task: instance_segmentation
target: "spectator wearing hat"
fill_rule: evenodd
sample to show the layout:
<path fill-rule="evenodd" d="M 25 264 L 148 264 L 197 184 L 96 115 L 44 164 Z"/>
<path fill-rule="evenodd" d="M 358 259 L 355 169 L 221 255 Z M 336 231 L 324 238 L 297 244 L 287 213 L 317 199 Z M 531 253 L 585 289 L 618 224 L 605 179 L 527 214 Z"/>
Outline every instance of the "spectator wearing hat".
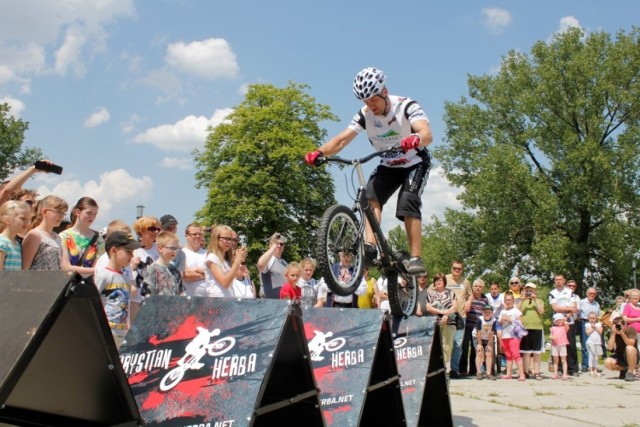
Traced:
<path fill-rule="evenodd" d="M 178 236 L 178 222 L 176 218 L 169 214 L 165 214 L 160 219 L 160 223 L 161 231 L 167 231 L 172 233 Z M 176 255 L 172 262 L 177 269 L 184 278 L 186 257 L 184 251 L 178 251 Z"/>
<path fill-rule="evenodd" d="M 472 333 L 473 341 L 473 345 L 476 350 L 476 378 L 481 381 L 483 378 L 481 371 L 483 362 L 486 367 L 486 377 L 491 380 L 497 379 L 493 374 L 492 370 L 493 366 L 494 348 L 497 321 L 493 314 L 493 308 L 489 303 L 482 308 L 482 315 L 477 319 L 475 327 Z"/>
<path fill-rule="evenodd" d="M 130 325 L 130 314 L 131 310 L 130 299 L 132 280 L 123 276 L 123 271 L 129 264 L 133 256 L 133 251 L 143 246 L 133 238 L 130 233 L 122 231 L 114 231 L 108 235 L 105 244 L 105 250 L 109 258 L 108 266 L 96 272 L 95 283 L 101 296 L 101 300 L 117 347 L 119 348 L 122 343 Z"/>
<path fill-rule="evenodd" d="M 562 313 L 569 328 L 568 337 L 569 342 L 567 352 L 568 375 L 579 375 L 579 368 L 577 360 L 577 351 L 575 337 L 575 320 L 578 309 L 577 301 L 573 295 L 573 290 L 567 284 L 565 276 L 561 272 L 554 275 L 554 286 L 556 287 L 549 292 L 549 303 L 552 308 L 554 313 Z"/>
<path fill-rule="evenodd" d="M 276 231 L 268 240 L 268 250 L 262 254 L 258 260 L 257 267 L 260 274 L 261 289 L 260 290 L 260 296 L 272 299 L 280 299 L 280 288 L 288 281 L 284 275 L 287 263 L 282 257 L 287 240 L 285 236 Z"/>
<path fill-rule="evenodd" d="M 523 358 L 523 365 L 526 372 L 526 376 L 532 377 L 538 380 L 542 379 L 540 371 L 540 357 L 544 344 L 543 318 L 545 307 L 543 301 L 536 296 L 537 286 L 530 282 L 525 285 L 523 294 L 516 305 L 518 309 L 522 312 L 522 321 L 524 326 L 528 333 L 522 339 L 520 345 L 520 352 Z M 530 365 L 533 358 L 533 366 Z"/>
<path fill-rule="evenodd" d="M 569 326 L 565 323 L 565 315 L 561 313 L 555 313 L 552 318 L 553 324 L 550 330 L 551 348 L 551 353 L 553 360 L 553 370 L 554 374 L 551 378 L 558 379 L 559 367 L 559 362 L 561 361 L 563 374 L 562 379 L 564 380 L 568 379 L 567 354 L 568 338 L 567 334 L 569 330 Z"/>

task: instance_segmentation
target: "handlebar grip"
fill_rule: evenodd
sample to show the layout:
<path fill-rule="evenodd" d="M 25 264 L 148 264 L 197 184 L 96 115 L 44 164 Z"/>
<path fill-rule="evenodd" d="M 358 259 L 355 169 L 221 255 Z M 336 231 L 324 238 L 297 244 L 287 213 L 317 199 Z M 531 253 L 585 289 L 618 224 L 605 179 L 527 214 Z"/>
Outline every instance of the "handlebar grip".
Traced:
<path fill-rule="evenodd" d="M 316 167 L 321 165 L 327 162 L 326 157 L 322 156 L 320 156 L 315 159 L 314 164 Z"/>

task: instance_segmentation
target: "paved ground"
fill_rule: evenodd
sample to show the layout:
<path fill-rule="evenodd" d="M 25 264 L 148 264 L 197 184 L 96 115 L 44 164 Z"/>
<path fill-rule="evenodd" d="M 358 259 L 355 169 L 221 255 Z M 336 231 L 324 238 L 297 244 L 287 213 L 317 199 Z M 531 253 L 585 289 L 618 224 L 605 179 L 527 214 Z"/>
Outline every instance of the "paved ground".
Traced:
<path fill-rule="evenodd" d="M 543 367 L 544 380 L 528 380 L 522 383 L 515 379 L 490 381 L 486 380 L 479 381 L 474 378 L 451 380 L 449 386 L 454 426 L 474 427 L 527 426 L 544 427 L 613 426 L 640 427 L 640 381 L 628 382 L 618 379 L 618 373 L 604 370 L 602 377 L 596 378 L 583 374 L 565 381 L 551 379 Z"/>

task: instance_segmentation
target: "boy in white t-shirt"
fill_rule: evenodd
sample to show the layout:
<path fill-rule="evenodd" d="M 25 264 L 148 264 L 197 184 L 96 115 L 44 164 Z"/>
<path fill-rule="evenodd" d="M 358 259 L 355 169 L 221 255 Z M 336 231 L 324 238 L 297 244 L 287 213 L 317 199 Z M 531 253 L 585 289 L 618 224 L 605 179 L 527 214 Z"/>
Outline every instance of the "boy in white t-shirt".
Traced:
<path fill-rule="evenodd" d="M 107 238 L 105 242 L 105 250 L 109 257 L 109 262 L 107 266 L 96 274 L 95 283 L 100 293 L 105 312 L 117 347 L 121 345 L 130 325 L 130 305 L 131 281 L 123 275 L 123 268 L 128 266 L 133 256 L 133 251 L 142 246 L 131 235 L 122 231 L 114 231 Z"/>

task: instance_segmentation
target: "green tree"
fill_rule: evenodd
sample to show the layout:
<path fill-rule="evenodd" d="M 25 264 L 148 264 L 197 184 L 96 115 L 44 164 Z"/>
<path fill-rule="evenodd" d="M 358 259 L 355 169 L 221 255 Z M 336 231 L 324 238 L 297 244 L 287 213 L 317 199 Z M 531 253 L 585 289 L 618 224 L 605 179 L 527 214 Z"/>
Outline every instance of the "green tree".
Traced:
<path fill-rule="evenodd" d="M 521 274 L 536 276 L 547 282 L 555 271 L 563 271 L 580 284 L 594 284 L 611 291 L 629 287 L 631 262 L 638 250 L 639 227 L 638 190 L 640 95 L 640 33 L 636 27 L 630 33 L 620 32 L 614 37 L 601 31 L 586 35 L 581 29 L 574 28 L 548 42 L 536 42 L 529 54 L 513 51 L 504 57 L 498 75 L 472 76 L 468 78 L 470 100 L 446 103 L 447 144 L 436 153 L 452 183 L 465 189 L 461 196 L 463 213 L 448 212 L 445 218 L 457 238 L 459 254 L 477 273 L 488 269 L 507 277 L 516 266 Z"/>
<path fill-rule="evenodd" d="M 227 224 L 246 237 L 252 266 L 266 247 L 265 240 L 276 231 L 286 234 L 290 238 L 285 254 L 289 260 L 298 260 L 312 253 L 314 235 L 320 216 L 327 207 L 335 202 L 333 180 L 325 168 L 314 168 L 304 164 L 304 154 L 317 148 L 326 138 L 326 131 L 319 126 L 320 121 L 337 120 L 327 106 L 319 104 L 304 91 L 308 86 L 291 82 L 285 88 L 278 88 L 268 84 L 256 84 L 249 87 L 245 100 L 228 116 L 228 120 L 211 131 L 203 151 L 195 153 L 198 170 L 196 176 L 197 186 L 209 189 L 206 204 L 198 213 L 199 218 L 209 224 Z"/>
<path fill-rule="evenodd" d="M 17 119 L 10 114 L 10 108 L 8 104 L 4 103 L 0 105 L 0 180 L 5 180 L 17 169 L 25 167 L 32 164 L 37 160 L 43 157 L 41 150 L 37 148 L 23 148 L 24 139 L 24 135 L 28 128 L 28 123 L 20 119 Z"/>

